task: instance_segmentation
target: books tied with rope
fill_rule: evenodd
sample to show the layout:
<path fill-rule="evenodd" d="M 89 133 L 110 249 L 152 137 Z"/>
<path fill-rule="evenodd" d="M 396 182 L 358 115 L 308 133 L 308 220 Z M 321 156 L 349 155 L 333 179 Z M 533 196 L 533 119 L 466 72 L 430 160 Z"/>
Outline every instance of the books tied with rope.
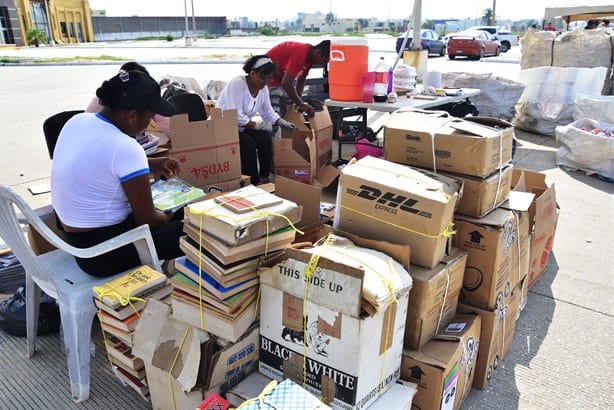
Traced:
<path fill-rule="evenodd" d="M 271 233 L 299 222 L 302 216 L 302 207 L 293 202 L 279 197 L 253 185 L 249 185 L 221 196 L 187 205 L 186 217 L 191 224 L 198 227 L 207 226 L 207 232 L 211 235 L 230 245 L 239 245 L 263 237 Z"/>
<path fill-rule="evenodd" d="M 173 287 L 169 279 L 163 274 L 147 266 L 143 265 L 125 274 L 102 285 L 93 288 L 93 302 L 98 308 L 97 314 L 103 333 L 103 337 L 108 360 L 114 375 L 125 386 L 131 387 L 146 400 L 149 400 L 149 393 L 143 361 L 132 354 L 133 338 L 142 311 L 150 298 L 170 302 L 170 295 Z"/>
<path fill-rule="evenodd" d="M 158 210 L 165 212 L 173 212 L 190 203 L 201 199 L 206 196 L 204 190 L 195 187 L 177 177 L 175 177 L 165 180 L 160 179 L 154 182 L 151 186 L 154 205 Z"/>
<path fill-rule="evenodd" d="M 94 296 L 111 308 L 116 309 L 122 306 L 126 306 L 134 299 L 139 299 L 138 295 L 166 281 L 167 277 L 163 274 L 156 271 L 147 265 L 143 265 L 134 269 L 122 276 L 104 284 L 93 288 Z"/>

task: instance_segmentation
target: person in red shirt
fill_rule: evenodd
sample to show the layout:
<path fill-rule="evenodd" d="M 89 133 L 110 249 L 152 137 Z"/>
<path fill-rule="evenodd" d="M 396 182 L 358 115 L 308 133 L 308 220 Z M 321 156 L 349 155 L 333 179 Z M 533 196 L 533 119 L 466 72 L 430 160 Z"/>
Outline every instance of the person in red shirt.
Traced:
<path fill-rule="evenodd" d="M 278 67 L 269 84 L 269 87 L 271 96 L 280 96 L 284 94 L 288 97 L 290 101 L 296 105 L 298 109 L 303 111 L 313 118 L 315 112 L 314 108 L 302 100 L 302 96 L 305 80 L 312 66 L 328 63 L 330 51 L 330 40 L 325 40 L 314 46 L 310 44 L 290 41 L 281 43 L 269 50 L 266 54 L 275 64 Z"/>
<path fill-rule="evenodd" d="M 550 21 L 544 28 L 544 31 L 556 31 L 556 29 Z"/>

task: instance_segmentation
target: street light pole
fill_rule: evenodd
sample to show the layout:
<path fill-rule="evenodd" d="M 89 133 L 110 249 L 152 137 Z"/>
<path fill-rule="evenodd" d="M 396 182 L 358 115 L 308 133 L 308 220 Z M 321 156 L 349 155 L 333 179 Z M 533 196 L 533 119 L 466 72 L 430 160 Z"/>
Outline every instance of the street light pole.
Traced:
<path fill-rule="evenodd" d="M 194 0 L 191 0 L 192 21 L 192 33 L 194 38 L 196 38 L 196 26 L 195 21 L 194 4 Z"/>
<path fill-rule="evenodd" d="M 185 45 L 187 46 L 191 46 L 191 39 L 189 35 L 188 17 L 187 4 L 187 0 L 184 0 L 184 5 L 185 25 Z"/>

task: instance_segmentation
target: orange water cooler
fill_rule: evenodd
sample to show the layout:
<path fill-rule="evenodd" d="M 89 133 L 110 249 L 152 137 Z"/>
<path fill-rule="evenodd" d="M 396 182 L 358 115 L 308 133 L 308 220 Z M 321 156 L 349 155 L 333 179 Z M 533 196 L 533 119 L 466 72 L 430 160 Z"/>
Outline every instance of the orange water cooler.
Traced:
<path fill-rule="evenodd" d="M 342 101 L 361 101 L 363 96 L 362 83 L 362 75 L 368 71 L 368 45 L 366 39 L 336 39 L 331 42 L 328 79 L 329 85 L 329 94 L 331 99 Z"/>

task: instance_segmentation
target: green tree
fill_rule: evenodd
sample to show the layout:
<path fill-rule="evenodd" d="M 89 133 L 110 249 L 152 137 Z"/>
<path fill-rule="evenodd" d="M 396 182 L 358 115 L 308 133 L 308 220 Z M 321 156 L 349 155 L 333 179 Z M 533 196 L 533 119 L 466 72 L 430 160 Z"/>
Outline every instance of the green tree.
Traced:
<path fill-rule="evenodd" d="M 26 36 L 26 37 L 28 44 L 34 45 L 38 48 L 40 43 L 46 43 L 47 39 L 47 37 L 45 33 L 39 29 L 37 28 L 32 28 L 27 31 Z"/>
<path fill-rule="evenodd" d="M 360 31 L 363 31 L 369 25 L 369 21 L 367 19 L 363 18 L 359 18 L 357 21 L 357 22 L 359 26 Z"/>
<path fill-rule="evenodd" d="M 331 32 L 333 31 L 333 27 L 336 22 L 336 20 L 335 15 L 331 12 L 330 12 L 326 14 L 325 19 L 326 24 L 329 26 L 329 32 Z"/>
<path fill-rule="evenodd" d="M 259 29 L 260 34 L 261 34 L 265 36 L 272 36 L 276 34 L 274 29 L 267 23 L 264 26 Z"/>
<path fill-rule="evenodd" d="M 427 19 L 423 21 L 421 28 L 435 30 L 435 22 L 436 21 Z"/>
<path fill-rule="evenodd" d="M 481 18 L 481 21 L 483 25 L 492 25 L 493 23 L 493 18 L 492 9 L 490 8 L 486 8 L 488 9 L 485 9 Z"/>

